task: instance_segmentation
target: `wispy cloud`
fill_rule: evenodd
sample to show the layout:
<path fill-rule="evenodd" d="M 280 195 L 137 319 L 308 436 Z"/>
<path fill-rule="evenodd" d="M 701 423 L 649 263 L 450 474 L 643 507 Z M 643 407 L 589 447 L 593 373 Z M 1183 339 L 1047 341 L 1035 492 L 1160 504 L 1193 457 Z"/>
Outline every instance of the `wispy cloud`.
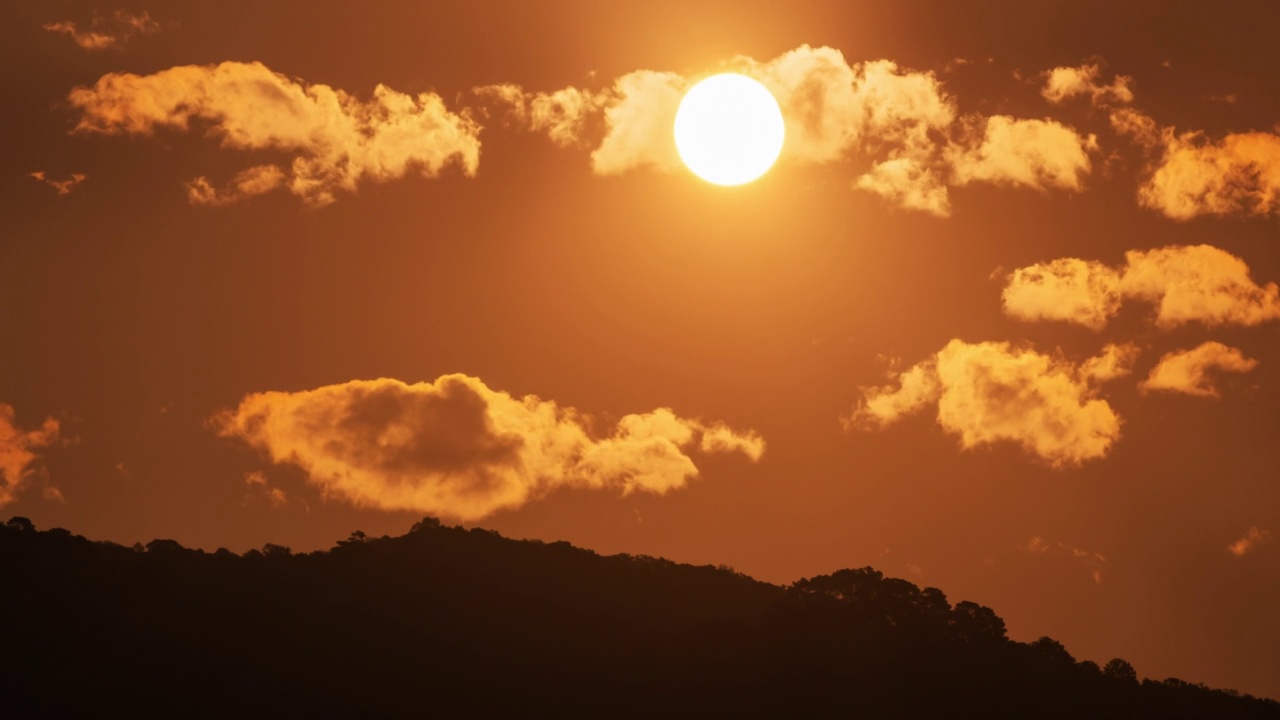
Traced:
<path fill-rule="evenodd" d="M 699 472 L 688 452 L 740 453 L 757 462 L 764 452 L 764 442 L 757 433 L 732 430 L 723 424 L 679 417 L 667 408 L 622 417 L 608 434 L 597 436 L 591 430 L 596 423 L 574 410 L 534 396 L 516 397 L 489 388 L 477 378 L 455 374 L 412 385 L 395 380 L 354 381 L 300 392 L 266 392 L 246 396 L 238 408 L 218 414 L 212 424 L 222 436 L 238 438 L 264 451 L 275 462 L 299 465 L 326 496 L 359 506 L 433 513 L 469 521 L 521 506 L 557 488 L 611 488 L 626 493 L 640 491 L 661 494 L 682 487 Z"/>
<path fill-rule="evenodd" d="M 246 473 L 244 479 L 246 484 L 254 493 L 261 494 L 273 508 L 285 507 L 289 503 L 287 492 L 281 488 L 273 486 L 262 471 L 251 471 Z M 246 502 L 250 499 L 246 496 Z"/>
<path fill-rule="evenodd" d="M 1228 551 L 1237 557 L 1241 557 L 1255 550 L 1260 546 L 1269 542 L 1272 538 L 1270 531 L 1262 529 L 1256 526 L 1252 526 L 1248 530 L 1242 537 L 1227 546 Z"/>
<path fill-rule="evenodd" d="M 1029 539 L 1027 543 L 1018 546 L 1018 549 L 1032 555 L 1052 555 L 1071 559 L 1083 565 L 1088 571 L 1095 584 L 1101 584 L 1103 580 L 1102 570 L 1107 562 L 1107 558 L 1101 554 L 1068 544 L 1059 540 L 1054 542 L 1038 535 Z"/>
<path fill-rule="evenodd" d="M 15 425 L 15 409 L 8 404 L 0 403 L 0 508 L 13 502 L 28 480 L 37 460 L 37 451 L 50 446 L 59 439 L 60 424 L 56 419 L 48 418 L 36 429 L 24 430 Z"/>
<path fill-rule="evenodd" d="M 83 49 L 91 51 L 120 48 L 135 36 L 153 34 L 161 30 L 161 25 L 145 11 L 137 14 L 122 10 L 118 10 L 109 15 L 95 17 L 87 28 L 83 28 L 73 21 L 49 22 L 42 27 L 46 30 L 66 35 Z"/>
<path fill-rule="evenodd" d="M 28 176 L 53 188 L 61 196 L 69 195 L 78 185 L 87 179 L 87 175 L 80 173 L 72 173 L 66 180 L 54 180 L 48 177 L 44 171 L 36 171 L 28 174 Z"/>
<path fill-rule="evenodd" d="M 285 172 L 277 166 L 268 164 L 251 167 L 238 173 L 223 188 L 216 188 L 203 176 L 195 178 L 187 184 L 189 202 L 194 205 L 222 206 L 238 202 L 244 199 L 267 193 L 283 186 L 288 181 Z"/>

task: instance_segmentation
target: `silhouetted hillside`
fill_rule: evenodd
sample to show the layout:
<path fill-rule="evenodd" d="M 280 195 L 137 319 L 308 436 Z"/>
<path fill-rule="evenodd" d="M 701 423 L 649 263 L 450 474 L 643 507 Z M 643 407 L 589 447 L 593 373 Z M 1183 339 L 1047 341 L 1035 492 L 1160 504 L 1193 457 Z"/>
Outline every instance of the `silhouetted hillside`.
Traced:
<path fill-rule="evenodd" d="M 329 551 L 300 554 L 272 545 L 244 554 L 189 550 L 167 539 L 132 548 L 88 540 L 59 529 L 42 532 L 16 517 L 0 528 L 0 614 L 6 626 L 0 662 L 0 714 L 6 717 L 98 715 L 121 709 L 136 717 L 513 715 L 526 716 L 845 716 L 861 718 L 1280 718 L 1280 704 L 1173 680 L 1140 682 L 1127 662 L 1077 663 L 1059 643 L 1047 638 L 1028 644 L 1007 640 L 1003 621 L 991 609 L 963 601 L 951 606 L 941 591 L 882 576 L 871 568 L 844 570 L 779 588 L 722 568 L 696 567 L 644 556 L 603 556 L 562 543 L 508 540 L 490 531 L 446 527 L 426 519 L 402 537 L 369 538 L 358 532 Z"/>

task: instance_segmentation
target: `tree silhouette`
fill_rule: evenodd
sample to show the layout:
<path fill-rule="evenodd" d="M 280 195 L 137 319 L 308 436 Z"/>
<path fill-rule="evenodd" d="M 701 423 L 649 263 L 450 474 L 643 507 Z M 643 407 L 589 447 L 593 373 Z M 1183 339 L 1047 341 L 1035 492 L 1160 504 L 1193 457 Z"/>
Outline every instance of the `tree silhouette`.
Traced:
<path fill-rule="evenodd" d="M 1138 678 L 1135 668 L 1130 663 L 1123 659 L 1119 658 L 1114 658 L 1105 665 L 1102 670 L 1103 674 L 1108 677 L 1127 682 L 1136 683 Z"/>
<path fill-rule="evenodd" d="M 37 531 L 29 521 L 16 517 L 0 527 L 0 562 L 7 590 L 0 593 L 0 617 L 10 618 L 0 665 L 0 717 L 80 717 L 115 710 L 137 716 L 226 716 L 419 717 L 426 713 L 469 716 L 764 716 L 845 715 L 887 718 L 1280 718 L 1280 704 L 1173 679 L 1137 682 L 1132 666 L 1117 658 L 1100 671 L 1094 662 L 1076 663 L 1061 644 L 1047 637 L 1025 645 L 1008 639 L 1004 622 L 991 609 L 965 600 L 951 607 L 942 591 L 887 577 L 872 568 L 844 569 L 779 588 L 723 568 L 686 565 L 648 556 L 602 556 L 561 542 L 513 541 L 490 531 L 449 527 L 427 517 L 404 536 L 372 538 L 358 531 L 329 551 L 297 553 L 274 543 L 240 554 L 186 549 L 172 539 L 147 542 L 145 552 L 75 536 L 64 530 Z"/>

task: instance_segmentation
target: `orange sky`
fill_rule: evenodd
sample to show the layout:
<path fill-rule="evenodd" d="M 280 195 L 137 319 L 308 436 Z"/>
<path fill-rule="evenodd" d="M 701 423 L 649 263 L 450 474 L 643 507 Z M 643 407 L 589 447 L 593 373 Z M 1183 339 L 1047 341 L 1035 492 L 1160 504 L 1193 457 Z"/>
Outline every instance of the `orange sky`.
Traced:
<path fill-rule="evenodd" d="M 1052 635 L 1080 659 L 1128 658 L 1140 672 L 1280 697 L 1280 341 L 1280 88 L 1279 9 L 1170 9 L 1161 3 L 733 2 L 613 4 L 586 2 L 461 4 L 227 3 L 207 7 L 34 3 L 4 10 L 3 216 L 0 273 L 0 513 L 123 543 L 167 537 L 198 548 L 327 547 L 350 532 L 401 533 L 424 515 L 592 548 L 722 564 L 775 583 L 863 564 L 997 609 L 1017 640 Z M 788 135 L 778 164 L 760 180 L 734 189 L 710 186 L 679 166 L 669 134 L 674 104 L 693 80 L 724 69 L 757 76 L 781 102 Z"/>

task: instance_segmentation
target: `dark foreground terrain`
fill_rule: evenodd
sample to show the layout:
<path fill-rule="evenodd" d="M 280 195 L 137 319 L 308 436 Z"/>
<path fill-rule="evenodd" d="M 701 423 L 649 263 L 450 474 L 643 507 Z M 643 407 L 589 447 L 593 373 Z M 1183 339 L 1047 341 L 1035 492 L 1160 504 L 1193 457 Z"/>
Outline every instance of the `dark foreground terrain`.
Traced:
<path fill-rule="evenodd" d="M 426 519 L 403 537 L 369 538 L 358 532 L 329 551 L 300 554 L 272 545 L 244 554 L 190 550 L 166 539 L 131 548 L 72 535 L 64 530 L 38 531 L 22 517 L 0 526 L 0 717 L 123 716 L 206 717 L 429 716 L 730 716 L 894 718 L 1280 718 L 1280 703 L 1174 680 L 1139 680 L 1127 662 L 1076 662 L 1060 644 L 1046 637 L 1028 645 L 1006 639 L 1004 623 L 991 609 L 964 601 L 951 606 L 941 591 L 884 576 L 870 568 L 843 570 L 779 588 L 724 569 L 683 565 L 650 557 L 598 555 L 566 544 L 508 540 L 490 531 L 446 527 Z"/>

